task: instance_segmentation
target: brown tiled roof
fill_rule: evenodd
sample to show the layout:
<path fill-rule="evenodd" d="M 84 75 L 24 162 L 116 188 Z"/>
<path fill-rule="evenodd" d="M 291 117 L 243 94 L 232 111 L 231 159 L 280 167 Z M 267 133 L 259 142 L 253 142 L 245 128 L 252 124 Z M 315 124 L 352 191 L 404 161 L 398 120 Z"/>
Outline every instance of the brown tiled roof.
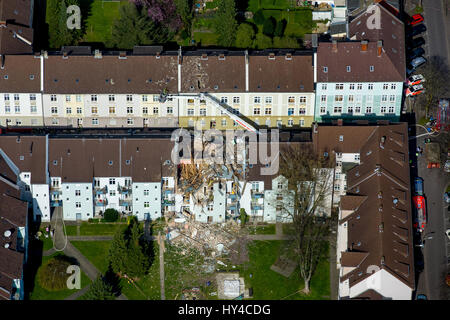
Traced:
<path fill-rule="evenodd" d="M 368 28 L 369 23 L 368 20 L 374 13 L 365 11 L 351 22 L 349 25 L 349 35 L 352 40 L 368 40 L 375 43 L 379 40 L 383 41 L 384 52 L 391 62 L 383 69 L 389 77 L 395 72 L 398 73 L 399 81 L 403 81 L 405 77 L 406 62 L 405 61 L 405 32 L 403 22 L 390 12 L 389 12 L 383 4 L 376 4 L 378 9 L 379 7 L 381 27 L 379 28 Z M 391 70 L 388 68 L 394 68 Z"/>
<path fill-rule="evenodd" d="M 371 136 L 361 149 L 361 164 L 347 172 L 347 193 L 365 195 L 367 199 L 352 216 L 348 223 L 348 251 L 360 251 L 369 252 L 369 255 L 353 273 L 349 278 L 351 287 L 370 276 L 365 272 L 369 266 L 375 265 L 386 270 L 411 288 L 415 288 L 414 271 L 412 218 L 409 179 L 407 124 L 403 123 L 398 125 L 384 126 L 378 127 L 375 134 Z M 358 215 L 359 219 L 354 218 Z"/>
<path fill-rule="evenodd" d="M 182 59 L 182 70 L 181 79 L 183 92 L 241 92 L 245 91 L 245 55 L 236 53 L 232 55 L 227 54 L 222 56 L 218 53 L 205 54 L 203 58 L 201 52 L 184 55 Z"/>
<path fill-rule="evenodd" d="M 0 300 L 9 300 L 11 296 L 13 287 L 13 279 L 22 279 L 23 264 L 23 260 L 24 256 L 22 253 L 2 247 L 0 247 Z"/>
<path fill-rule="evenodd" d="M 368 198 L 365 196 L 359 196 L 345 195 L 340 198 L 340 209 L 343 210 L 355 210 Z"/>
<path fill-rule="evenodd" d="M 0 0 L 0 21 L 6 21 L 6 27 L 0 27 L 0 54 L 23 54 L 32 53 L 32 47 L 13 35 L 15 33 L 31 42 L 33 41 L 32 16 L 32 11 L 31 0 Z"/>
<path fill-rule="evenodd" d="M 36 58 L 32 55 L 8 55 L 4 56 L 4 69 L 0 69 L 0 91 L 7 93 L 40 93 L 40 59 Z"/>
<path fill-rule="evenodd" d="M 249 92 L 313 92 L 314 88 L 314 71 L 312 54 L 302 55 L 291 54 L 291 60 L 286 60 L 286 55 L 275 55 L 273 59 L 269 59 L 269 54 L 264 55 L 249 55 Z"/>
<path fill-rule="evenodd" d="M 0 149 L 2 150 L 21 172 L 31 172 L 31 184 L 46 184 L 46 137 L 42 136 L 0 136 Z"/>
<path fill-rule="evenodd" d="M 405 73 L 398 70 L 397 64 L 399 61 L 393 60 L 388 53 L 388 48 L 384 48 L 380 56 L 378 56 L 377 49 L 377 41 L 369 41 L 367 51 L 361 51 L 361 42 L 337 42 L 337 50 L 333 51 L 333 43 L 325 42 L 320 42 L 317 51 L 317 82 L 361 82 L 404 81 L 405 77 Z M 374 66 L 374 71 L 370 72 L 370 66 Z M 350 66 L 350 72 L 347 72 L 347 66 Z M 327 67 L 327 72 L 324 71 L 324 67 Z"/>
<path fill-rule="evenodd" d="M 369 254 L 370 253 L 364 252 L 343 252 L 341 255 L 341 265 L 345 267 L 357 267 L 366 259 Z"/>
<path fill-rule="evenodd" d="M 132 177 L 134 182 L 138 182 L 161 181 L 161 174 L 167 172 L 169 166 L 164 162 L 171 159 L 171 152 L 174 144 L 168 139 L 85 139 L 50 139 L 49 146 L 49 168 L 50 176 L 55 177 L 61 177 L 63 182 L 91 182 L 94 177 Z"/>
<path fill-rule="evenodd" d="M 177 91 L 178 82 L 177 56 L 160 55 L 158 59 L 156 55 L 140 56 L 127 56 L 126 59 L 119 59 L 119 55 L 103 55 L 101 59 L 94 58 L 94 55 L 86 56 L 73 56 L 69 54 L 67 59 L 64 59 L 62 55 L 53 56 L 49 55 L 45 62 L 45 93 L 68 94 L 75 94 L 79 93 L 88 94 L 128 94 L 159 94 L 165 89 L 172 93 Z"/>

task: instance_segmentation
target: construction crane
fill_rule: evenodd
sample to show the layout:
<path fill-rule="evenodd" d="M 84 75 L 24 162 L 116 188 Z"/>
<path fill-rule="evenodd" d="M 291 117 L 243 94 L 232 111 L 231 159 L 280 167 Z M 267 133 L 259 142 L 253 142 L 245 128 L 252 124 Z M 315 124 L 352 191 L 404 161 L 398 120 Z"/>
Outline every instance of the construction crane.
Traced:
<path fill-rule="evenodd" d="M 220 100 L 206 92 L 195 94 L 169 94 L 166 89 L 160 95 L 159 100 L 160 104 L 166 102 L 167 98 L 191 98 L 203 100 L 208 100 L 218 109 L 224 114 L 228 116 L 242 127 L 247 130 L 251 132 L 256 132 L 254 133 L 259 134 L 258 130 L 250 124 L 229 110 L 230 108 L 229 106 L 221 102 Z"/>

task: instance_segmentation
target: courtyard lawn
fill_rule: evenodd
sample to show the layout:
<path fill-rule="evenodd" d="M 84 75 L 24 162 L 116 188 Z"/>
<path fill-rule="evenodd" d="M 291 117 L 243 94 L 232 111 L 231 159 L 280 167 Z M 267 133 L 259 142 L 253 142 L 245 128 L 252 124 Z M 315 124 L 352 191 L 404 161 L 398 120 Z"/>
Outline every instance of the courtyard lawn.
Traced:
<path fill-rule="evenodd" d="M 84 236 L 105 235 L 114 235 L 116 232 L 118 230 L 126 225 L 126 223 L 96 223 L 82 222 L 81 226 L 80 227 L 80 236 Z M 75 234 L 73 235 L 76 235 L 76 226 L 75 229 Z"/>
<path fill-rule="evenodd" d="M 260 225 L 254 226 L 250 225 L 247 227 L 249 231 L 249 234 L 275 234 L 276 232 L 276 228 L 275 224 L 269 224 L 267 225 Z"/>
<path fill-rule="evenodd" d="M 97 267 L 101 273 L 105 273 L 107 271 L 108 267 L 107 257 L 111 241 L 70 241 L 89 261 Z"/>
<path fill-rule="evenodd" d="M 320 263 L 311 282 L 311 294 L 307 296 L 296 292 L 304 288 L 304 284 L 298 273 L 298 269 L 288 278 L 285 277 L 271 270 L 270 267 L 277 259 L 282 245 L 282 241 L 254 241 L 249 247 L 249 253 L 250 261 L 243 266 L 240 270 L 244 273 L 246 288 L 253 287 L 253 299 L 260 300 L 278 300 L 282 299 L 291 300 L 319 300 L 330 299 L 329 263 L 326 259 Z M 252 278 L 249 277 L 252 273 Z"/>
<path fill-rule="evenodd" d="M 218 37 L 218 35 L 212 32 L 194 32 L 194 39 L 196 44 L 199 45 L 199 43 L 202 47 L 207 46 L 212 46 L 217 45 Z"/>
<path fill-rule="evenodd" d="M 110 2 L 104 2 L 101 0 L 81 0 L 81 5 L 83 17 L 83 21 L 85 21 L 86 27 L 86 32 L 81 41 L 84 42 L 97 42 L 107 44 L 111 39 L 114 20 L 119 17 L 119 7 L 129 1 L 125 0 Z"/>
<path fill-rule="evenodd" d="M 33 291 L 29 295 L 30 300 L 62 300 L 73 294 L 79 290 L 73 289 L 74 290 L 66 289 L 58 291 L 49 291 L 41 287 L 38 281 L 38 275 L 36 275 Z M 87 276 L 82 270 L 81 273 L 81 288 L 83 288 L 91 283 L 90 279 Z M 49 260 L 54 256 L 58 255 L 58 253 L 51 256 L 46 257 L 42 257 L 42 262 L 41 267 Z"/>

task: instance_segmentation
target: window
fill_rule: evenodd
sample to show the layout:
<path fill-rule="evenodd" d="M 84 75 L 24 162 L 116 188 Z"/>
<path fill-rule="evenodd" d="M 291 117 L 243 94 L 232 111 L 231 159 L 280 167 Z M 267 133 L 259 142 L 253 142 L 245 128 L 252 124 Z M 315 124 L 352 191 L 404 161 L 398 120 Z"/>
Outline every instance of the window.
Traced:
<path fill-rule="evenodd" d="M 288 126 L 293 126 L 293 120 L 292 119 L 288 119 Z"/>
<path fill-rule="evenodd" d="M 339 191 L 340 189 L 340 185 L 339 184 L 335 184 L 334 187 L 334 191 Z"/>
<path fill-rule="evenodd" d="M 320 114 L 325 114 L 326 112 L 326 107 L 325 106 L 321 106 L 320 109 Z"/>
<path fill-rule="evenodd" d="M 116 196 L 116 191 L 114 190 L 110 190 L 109 193 L 110 196 Z"/>
<path fill-rule="evenodd" d="M 389 84 L 385 84 L 387 83 L 383 84 L 383 90 L 388 90 L 389 86 Z"/>
<path fill-rule="evenodd" d="M 323 72 L 326 73 L 328 72 L 328 67 L 324 66 L 323 68 Z"/>
<path fill-rule="evenodd" d="M 362 90 L 362 84 L 360 83 L 358 84 L 357 85 L 357 90 Z"/>
<path fill-rule="evenodd" d="M 228 103 L 228 98 L 226 97 L 221 97 L 221 101 L 220 99 L 221 103 L 226 104 Z"/>
<path fill-rule="evenodd" d="M 132 106 L 128 106 L 127 109 L 127 114 L 132 114 L 133 112 L 133 107 Z"/>
<path fill-rule="evenodd" d="M 9 101 L 10 99 L 9 94 L 4 94 L 4 99 L 5 101 Z"/>
<path fill-rule="evenodd" d="M 256 115 L 260 115 L 260 108 L 259 107 L 255 107 L 254 109 L 253 107 L 253 114 Z"/>
<path fill-rule="evenodd" d="M 373 90 L 374 86 L 372 83 L 369 83 L 368 86 L 368 90 Z"/>
<path fill-rule="evenodd" d="M 395 102 L 396 98 L 396 96 L 394 95 L 390 95 L 389 100 L 391 102 Z"/>
<path fill-rule="evenodd" d="M 206 116 L 206 108 L 200 108 L 199 112 L 200 116 Z"/>
<path fill-rule="evenodd" d="M 144 196 L 149 196 L 149 190 L 144 190 Z"/>
<path fill-rule="evenodd" d="M 254 97 L 254 104 L 260 104 L 261 102 L 261 97 Z"/>
<path fill-rule="evenodd" d="M 271 115 L 272 113 L 272 108 L 265 108 L 265 115 Z"/>
<path fill-rule="evenodd" d="M 354 158 L 356 162 L 357 161 L 360 161 L 360 154 L 355 154 Z"/>
<path fill-rule="evenodd" d="M 51 101 L 53 102 L 57 101 L 57 96 L 55 95 L 51 95 Z"/>
<path fill-rule="evenodd" d="M 265 104 L 272 104 L 272 97 L 268 96 L 270 97 L 265 97 Z"/>
<path fill-rule="evenodd" d="M 322 84 L 322 90 L 327 90 L 327 84 Z"/>
<path fill-rule="evenodd" d="M 338 90 L 343 90 L 344 86 L 343 84 L 336 84 L 336 85 L 335 89 Z"/>
<path fill-rule="evenodd" d="M 91 113 L 93 114 L 97 114 L 98 112 L 98 108 L 96 107 L 91 107 Z"/>
<path fill-rule="evenodd" d="M 299 123 L 300 127 L 303 127 L 305 124 L 304 119 L 300 119 Z"/>
<path fill-rule="evenodd" d="M 133 100 L 133 96 L 131 95 L 127 95 L 126 98 L 127 102 L 132 102 Z"/>
<path fill-rule="evenodd" d="M 222 119 L 221 121 L 221 125 L 224 126 L 228 125 L 227 124 L 227 123 L 226 119 Z"/>
<path fill-rule="evenodd" d="M 153 107 L 153 113 L 154 115 L 158 115 L 159 113 L 159 108 L 157 107 Z"/>
<path fill-rule="evenodd" d="M 353 106 L 348 106 L 347 111 L 347 113 L 351 114 L 352 112 L 353 114 Z"/>
<path fill-rule="evenodd" d="M 115 100 L 115 95 L 111 94 L 109 96 L 109 100 L 110 102 L 114 102 Z"/>
<path fill-rule="evenodd" d="M 144 202 L 144 208 L 149 208 L 149 202 Z"/>
<path fill-rule="evenodd" d="M 93 118 L 92 121 L 93 126 L 94 125 L 98 125 L 99 123 L 98 118 Z"/>
<path fill-rule="evenodd" d="M 396 84 L 391 84 L 391 90 L 395 90 L 396 88 Z"/>
<path fill-rule="evenodd" d="M 36 105 L 32 105 L 30 108 L 30 112 L 32 113 L 36 113 L 37 112 L 37 108 Z"/>
<path fill-rule="evenodd" d="M 347 72 L 351 72 L 351 66 L 346 66 L 346 70 Z"/>
<path fill-rule="evenodd" d="M 15 113 L 20 113 L 21 109 L 20 111 L 20 105 L 16 105 L 15 108 Z"/>
<path fill-rule="evenodd" d="M 240 104 L 240 97 L 233 97 L 233 103 L 236 104 Z"/>
<path fill-rule="evenodd" d="M 10 106 L 8 105 L 6 106 L 5 107 L 5 113 L 10 113 Z"/>
<path fill-rule="evenodd" d="M 81 102 L 81 95 L 76 95 L 76 102 Z"/>
<path fill-rule="evenodd" d="M 66 114 L 70 115 L 72 112 L 72 111 L 71 107 L 66 107 Z"/>
<path fill-rule="evenodd" d="M 370 70 L 369 68 L 370 72 L 374 72 L 374 66 L 370 66 Z"/>
<path fill-rule="evenodd" d="M 294 108 L 288 108 L 288 116 L 290 116 L 294 114 Z"/>
<path fill-rule="evenodd" d="M 54 125 L 58 125 L 59 122 L 58 119 L 54 118 L 52 118 L 52 124 Z"/>
<path fill-rule="evenodd" d="M 143 115 L 144 114 L 148 114 L 148 107 L 143 107 L 142 110 Z"/>
<path fill-rule="evenodd" d="M 14 94 L 14 99 L 15 101 L 19 101 L 20 99 L 20 98 L 19 94 Z"/>
<path fill-rule="evenodd" d="M 295 97 L 291 96 L 288 98 L 288 103 L 291 104 L 295 103 Z"/>
<path fill-rule="evenodd" d="M 386 106 L 381 106 L 380 112 L 382 113 L 386 113 Z"/>
<path fill-rule="evenodd" d="M 342 106 L 334 106 L 334 108 L 333 112 L 336 113 L 341 113 L 342 111 Z"/>
<path fill-rule="evenodd" d="M 342 142 L 343 142 L 344 138 L 344 136 L 342 135 L 339 136 L 339 141 Z"/>
<path fill-rule="evenodd" d="M 301 115 L 305 115 L 306 113 L 306 108 L 299 108 L 299 114 Z"/>
<path fill-rule="evenodd" d="M 191 108 L 187 110 L 187 114 L 190 115 L 194 115 L 194 109 Z"/>
<path fill-rule="evenodd" d="M 321 95 L 321 103 L 326 103 L 327 100 L 327 96 L 325 95 Z"/>
<path fill-rule="evenodd" d="M 70 95 L 66 95 L 66 102 L 70 102 L 71 100 L 71 96 Z"/>
<path fill-rule="evenodd" d="M 355 84 L 351 83 L 353 84 L 349 84 L 349 90 L 354 90 L 355 88 Z"/>
<path fill-rule="evenodd" d="M 75 196 L 81 196 L 81 191 L 79 190 L 75 190 Z"/>
<path fill-rule="evenodd" d="M 56 107 L 51 107 L 51 113 L 53 114 L 57 114 L 58 112 L 58 108 Z"/>
<path fill-rule="evenodd" d="M 153 95 L 153 102 L 159 102 L 159 96 L 157 95 Z"/>
<path fill-rule="evenodd" d="M 366 113 L 372 113 L 372 107 L 370 106 L 366 106 Z"/>
<path fill-rule="evenodd" d="M 360 112 L 361 114 L 361 107 L 360 106 L 356 106 L 355 109 L 355 113 L 359 114 Z"/>
<path fill-rule="evenodd" d="M 348 102 L 352 103 L 353 101 L 354 103 L 354 95 L 349 95 L 348 98 Z"/>
<path fill-rule="evenodd" d="M 395 111 L 395 107 L 393 106 L 389 106 L 389 113 L 394 113 Z"/>
<path fill-rule="evenodd" d="M 343 95 L 336 95 L 335 98 L 335 102 L 342 102 L 343 100 Z"/>
<path fill-rule="evenodd" d="M 91 95 L 91 102 L 97 102 L 97 95 Z"/>
<path fill-rule="evenodd" d="M 134 121 L 132 118 L 127 118 L 127 125 L 133 125 Z"/>
<path fill-rule="evenodd" d="M 111 107 L 109 107 L 109 114 L 115 114 L 115 107 L 113 106 Z"/>
<path fill-rule="evenodd" d="M 307 99 L 306 96 L 300 96 L 299 100 L 300 104 L 305 104 Z"/>
<path fill-rule="evenodd" d="M 142 95 L 142 102 L 147 102 L 148 100 L 148 96 L 146 95 Z"/>
<path fill-rule="evenodd" d="M 16 119 L 16 121 L 15 119 L 16 125 L 21 125 L 22 123 L 20 119 Z"/>
<path fill-rule="evenodd" d="M 77 114 L 82 114 L 82 107 L 77 107 Z"/>
<path fill-rule="evenodd" d="M 167 107 L 167 114 L 173 114 L 173 107 Z"/>
<path fill-rule="evenodd" d="M 76 202 L 76 208 L 81 208 L 81 202 Z"/>
<path fill-rule="evenodd" d="M 36 101 L 36 95 L 34 94 L 30 94 L 30 101 Z"/>
<path fill-rule="evenodd" d="M 109 184 L 111 185 L 115 185 L 115 178 L 109 178 Z"/>

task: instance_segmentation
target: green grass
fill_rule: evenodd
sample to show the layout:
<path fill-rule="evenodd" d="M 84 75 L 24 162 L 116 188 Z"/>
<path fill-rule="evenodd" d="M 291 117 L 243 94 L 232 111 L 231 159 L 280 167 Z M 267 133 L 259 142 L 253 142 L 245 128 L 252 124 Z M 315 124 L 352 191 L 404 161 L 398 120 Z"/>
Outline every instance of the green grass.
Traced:
<path fill-rule="evenodd" d="M 41 287 L 38 280 L 38 274 L 35 279 L 34 288 L 30 295 L 30 300 L 62 300 L 73 294 L 79 290 L 73 289 L 75 290 L 66 289 L 58 291 L 49 291 Z M 86 275 L 82 270 L 81 273 L 81 289 L 91 283 L 90 279 Z M 42 261 L 41 268 L 49 260 L 59 254 L 58 253 L 51 256 L 46 257 L 42 257 Z"/>
<path fill-rule="evenodd" d="M 249 0 L 248 5 L 248 11 L 256 12 L 259 9 L 281 9 L 294 8 L 295 6 L 295 0 Z"/>
<path fill-rule="evenodd" d="M 107 271 L 108 266 L 107 257 L 111 241 L 71 241 L 72 244 L 101 272 L 104 273 Z"/>
<path fill-rule="evenodd" d="M 285 298 L 288 300 L 320 300 L 329 299 L 330 293 L 329 270 L 329 264 L 327 260 L 322 261 L 318 267 L 311 281 L 311 294 L 307 296 L 296 292 L 304 288 L 304 284 L 296 269 L 289 279 L 269 269 L 276 260 L 280 252 L 282 241 L 254 241 L 249 247 L 249 253 L 250 261 L 244 265 L 241 271 L 244 275 L 246 288 L 253 287 L 253 298 L 257 300 L 268 300 L 270 299 L 277 300 Z M 252 278 L 249 277 L 252 273 Z"/>
<path fill-rule="evenodd" d="M 39 239 L 39 240 L 43 242 L 43 249 L 41 250 L 45 251 L 49 250 L 53 248 L 53 241 L 51 237 L 49 235 L 47 238 L 43 235 L 47 232 L 45 232 L 45 228 L 43 228 L 39 230 L 43 233 L 42 234 Z"/>
<path fill-rule="evenodd" d="M 267 224 L 269 225 L 249 226 L 248 225 L 249 234 L 274 234 L 276 233 L 276 229 L 275 224 Z"/>
<path fill-rule="evenodd" d="M 212 46 L 217 45 L 218 37 L 218 35 L 214 33 L 206 32 L 195 32 L 194 35 L 194 39 L 197 45 L 199 42 L 201 45 L 202 46 Z"/>
<path fill-rule="evenodd" d="M 84 18 L 86 22 L 86 33 L 81 41 L 88 42 L 95 42 L 108 43 L 111 39 L 114 20 L 119 17 L 119 7 L 129 1 L 124 0 L 120 2 L 106 2 L 104 3 L 100 0 L 81 0 L 81 5 L 91 3 L 90 8 L 89 16 Z"/>
<path fill-rule="evenodd" d="M 116 231 L 125 226 L 127 224 L 121 223 L 116 223 L 112 224 L 106 223 L 96 223 L 82 222 L 81 226 L 80 227 L 80 236 L 84 236 L 107 235 L 113 235 L 117 232 Z M 68 235 L 76 235 L 76 225 L 74 230 L 70 229 L 72 230 L 70 232 L 74 234 L 69 234 L 68 230 Z M 66 230 L 67 232 L 67 228 L 66 226 Z"/>

